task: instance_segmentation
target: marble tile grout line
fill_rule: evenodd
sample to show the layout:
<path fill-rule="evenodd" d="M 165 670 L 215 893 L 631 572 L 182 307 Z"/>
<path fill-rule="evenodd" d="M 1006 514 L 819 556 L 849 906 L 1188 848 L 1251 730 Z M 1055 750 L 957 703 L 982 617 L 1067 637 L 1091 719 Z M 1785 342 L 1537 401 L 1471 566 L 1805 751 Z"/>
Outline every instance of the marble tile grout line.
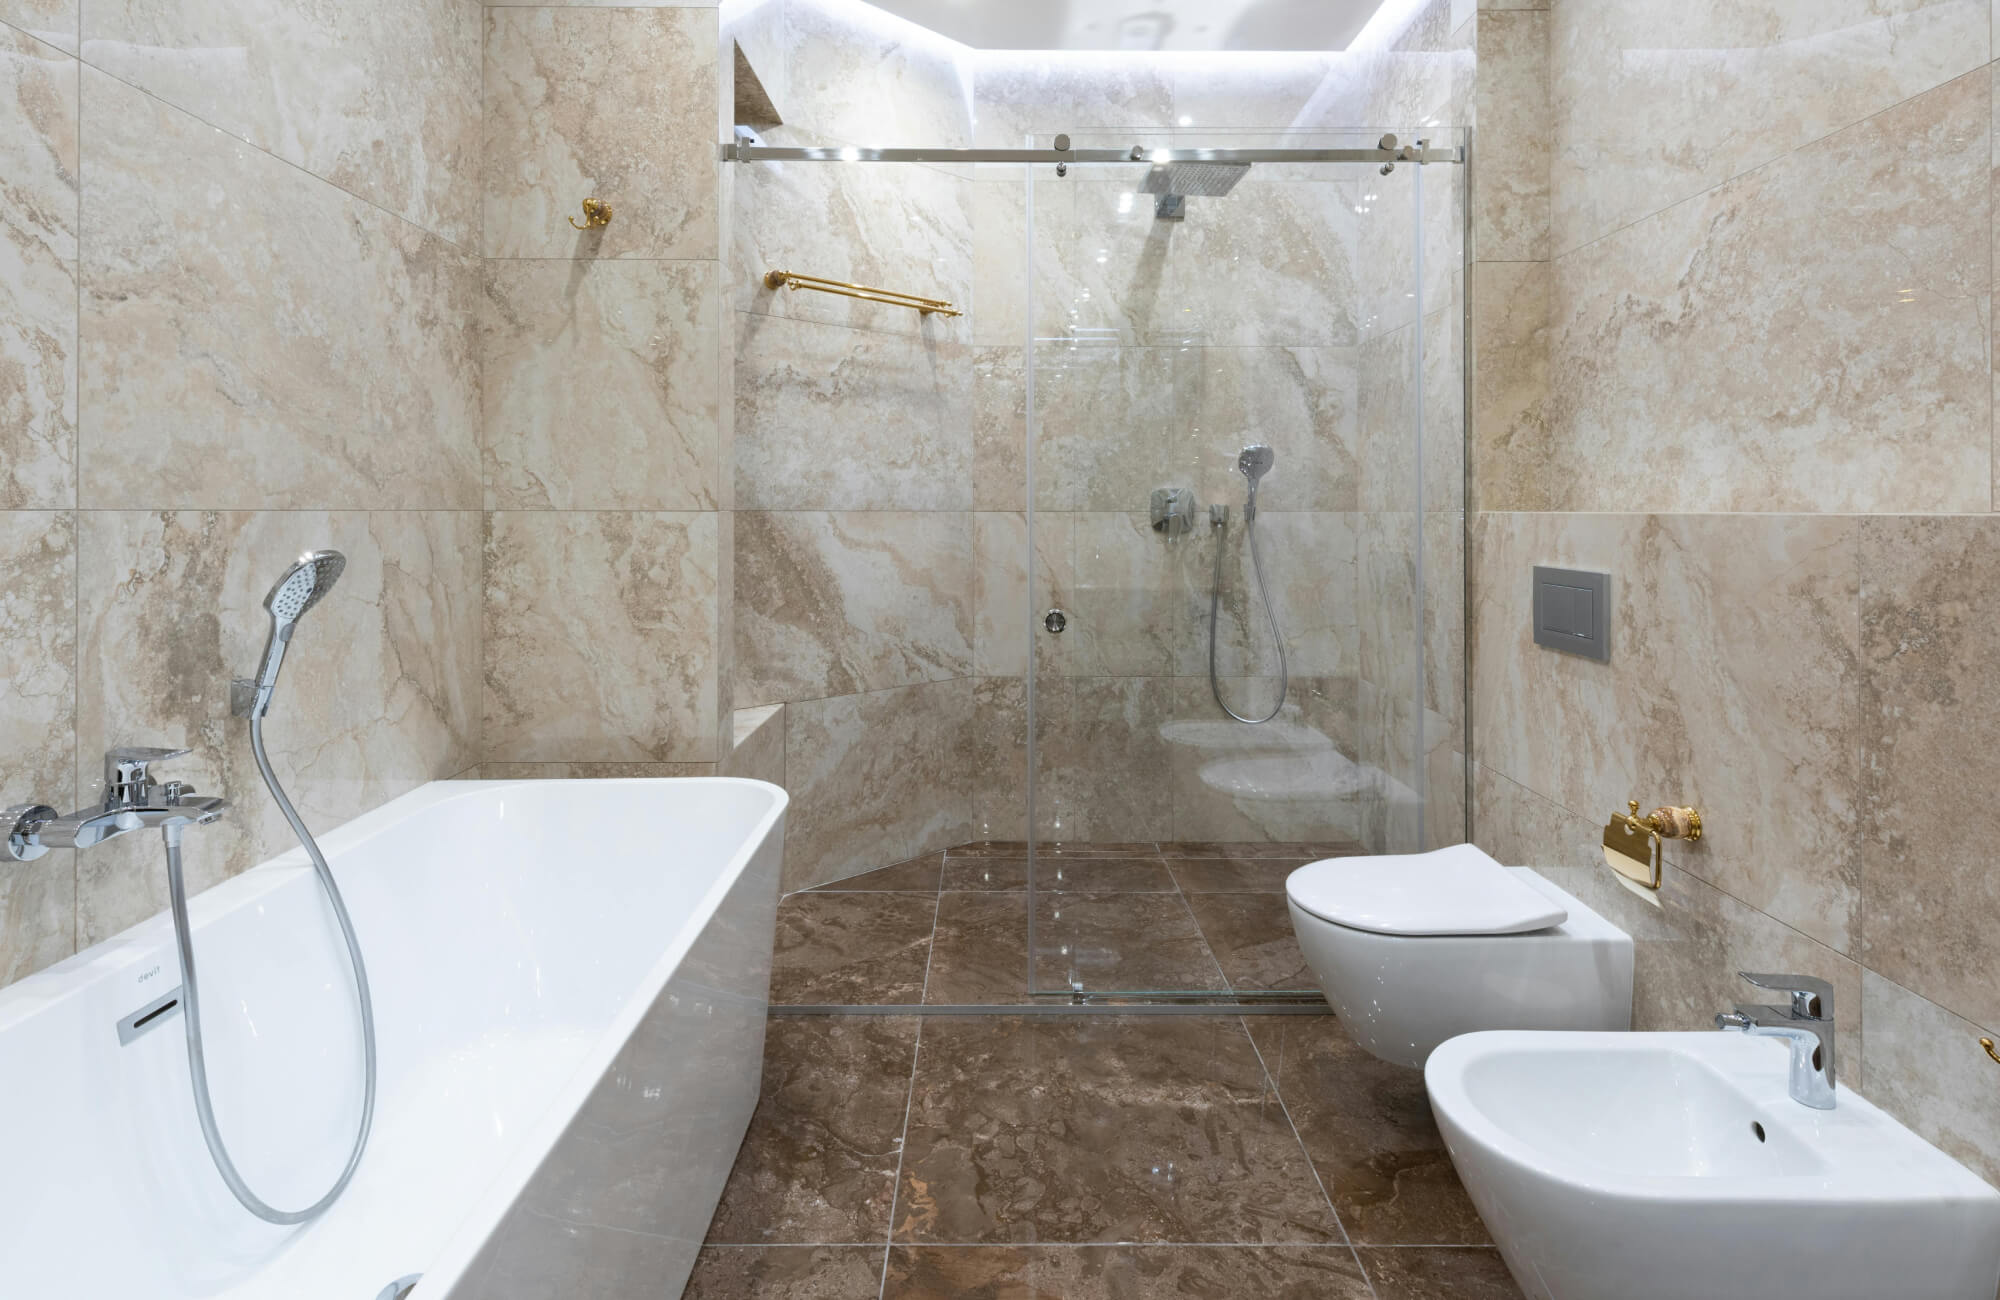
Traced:
<path fill-rule="evenodd" d="M 914 1094 L 921 1054 L 923 1020 L 919 1018 L 913 1047 L 904 1121 L 898 1143 L 898 1158 L 893 1180 L 890 1210 L 885 1230 L 877 1300 L 884 1300 L 891 1252 L 894 1244 L 895 1218 L 900 1198 L 901 1174 L 906 1155 L 909 1125 L 914 1106 Z"/>
<path fill-rule="evenodd" d="M 1239 1025 L 1248 1039 L 1274 1097 L 1291 1130 L 1308 1167 L 1349 1252 L 1369 1289 L 1370 1296 L 1380 1300 L 1372 1279 L 1326 1188 L 1318 1167 L 1305 1143 L 1283 1097 L 1277 1076 L 1282 1070 L 1282 1056 L 1278 1072 L 1273 1071 L 1254 1035 L 1250 1034 L 1248 1024 L 1239 1018 Z"/>

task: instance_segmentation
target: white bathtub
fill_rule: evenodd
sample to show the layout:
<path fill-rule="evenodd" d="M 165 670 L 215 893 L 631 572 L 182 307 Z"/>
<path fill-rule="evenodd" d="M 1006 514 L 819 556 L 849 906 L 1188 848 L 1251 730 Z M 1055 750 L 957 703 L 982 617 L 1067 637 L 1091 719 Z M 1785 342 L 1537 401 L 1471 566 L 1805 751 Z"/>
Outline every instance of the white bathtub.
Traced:
<path fill-rule="evenodd" d="M 121 1047 L 117 1022 L 179 984 L 169 922 L 162 916 L 0 992 L 0 1296 L 164 1300 L 200 1297 L 373 1300 L 394 1280 L 421 1272 L 415 1300 L 622 1296 L 641 1277 L 649 1296 L 679 1293 L 757 1101 L 786 794 L 764 782 L 722 779 L 432 783 L 321 837 L 358 929 L 374 992 L 381 1059 L 374 1138 L 350 1189 L 319 1221 L 290 1230 L 266 1225 L 238 1207 L 214 1171 L 196 1127 L 178 1013 Z M 191 900 L 211 1078 L 222 1131 L 251 1186 L 281 1208 L 309 1203 L 339 1172 L 359 1108 L 358 1021 L 337 930 L 297 849 Z M 199 828 L 186 837 L 191 860 L 202 852 Z"/>

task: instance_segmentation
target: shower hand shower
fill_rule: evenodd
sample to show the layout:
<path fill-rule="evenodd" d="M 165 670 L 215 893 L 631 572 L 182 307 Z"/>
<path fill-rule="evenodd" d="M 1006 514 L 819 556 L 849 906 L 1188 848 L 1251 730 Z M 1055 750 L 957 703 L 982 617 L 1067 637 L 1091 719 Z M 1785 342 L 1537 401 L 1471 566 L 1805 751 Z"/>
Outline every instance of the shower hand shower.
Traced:
<path fill-rule="evenodd" d="M 1253 570 L 1278 654 L 1280 670 L 1280 693 L 1270 713 L 1256 719 L 1236 713 L 1224 700 L 1220 689 L 1217 662 L 1220 595 L 1227 523 L 1227 508 L 1217 506 L 1212 514 L 1213 527 L 1218 530 L 1215 552 L 1215 571 L 1212 585 L 1209 648 L 1209 670 L 1212 692 L 1219 707 L 1233 720 L 1257 726 L 1273 720 L 1285 705 L 1289 687 L 1288 666 L 1283 635 L 1268 593 L 1256 532 L 1257 494 L 1260 481 L 1273 467 L 1276 453 L 1266 444 L 1253 444 L 1242 449 L 1236 467 L 1246 478 L 1248 486 L 1244 517 Z"/>
<path fill-rule="evenodd" d="M 355 981 L 362 1030 L 364 1091 L 362 1109 L 353 1146 L 341 1174 L 323 1196 L 303 1210 L 285 1211 L 271 1206 L 251 1191 L 229 1155 L 216 1122 L 206 1074 L 197 983 L 181 858 L 180 827 L 169 826 L 166 835 L 170 901 L 183 980 L 183 1020 L 196 1110 L 203 1137 L 216 1168 L 233 1195 L 248 1211 L 273 1224 L 292 1225 L 313 1219 L 336 1201 L 352 1180 L 370 1135 L 376 1095 L 377 1059 L 372 1001 L 357 937 L 341 895 L 319 847 L 279 783 L 266 753 L 262 729 L 286 651 L 302 616 L 323 599 L 343 573 L 346 559 L 339 551 L 325 550 L 306 554 L 277 582 L 264 602 L 272 618 L 272 628 L 252 697 L 246 707 L 253 755 L 264 782 L 307 853 L 341 930 Z"/>

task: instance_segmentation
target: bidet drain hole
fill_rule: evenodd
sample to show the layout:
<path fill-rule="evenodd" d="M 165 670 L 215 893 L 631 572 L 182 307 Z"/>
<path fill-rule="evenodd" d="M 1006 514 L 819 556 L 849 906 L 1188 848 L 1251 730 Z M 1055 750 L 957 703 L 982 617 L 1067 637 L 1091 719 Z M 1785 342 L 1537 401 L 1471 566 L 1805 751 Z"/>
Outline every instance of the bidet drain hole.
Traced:
<path fill-rule="evenodd" d="M 1750 1128 L 1752 1133 L 1756 1139 L 1761 1143 L 1766 1141 L 1766 1131 L 1760 1122 L 1752 1121 Z"/>

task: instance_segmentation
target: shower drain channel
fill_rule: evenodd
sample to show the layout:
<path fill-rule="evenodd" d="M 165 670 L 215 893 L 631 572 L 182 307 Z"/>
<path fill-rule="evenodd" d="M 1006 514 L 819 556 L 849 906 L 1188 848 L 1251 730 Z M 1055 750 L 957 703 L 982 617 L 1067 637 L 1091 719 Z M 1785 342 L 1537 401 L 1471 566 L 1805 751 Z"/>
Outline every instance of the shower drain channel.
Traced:
<path fill-rule="evenodd" d="M 422 1274 L 410 1274 L 388 1284 L 374 1300 L 402 1300 L 410 1294 L 420 1279 Z"/>

